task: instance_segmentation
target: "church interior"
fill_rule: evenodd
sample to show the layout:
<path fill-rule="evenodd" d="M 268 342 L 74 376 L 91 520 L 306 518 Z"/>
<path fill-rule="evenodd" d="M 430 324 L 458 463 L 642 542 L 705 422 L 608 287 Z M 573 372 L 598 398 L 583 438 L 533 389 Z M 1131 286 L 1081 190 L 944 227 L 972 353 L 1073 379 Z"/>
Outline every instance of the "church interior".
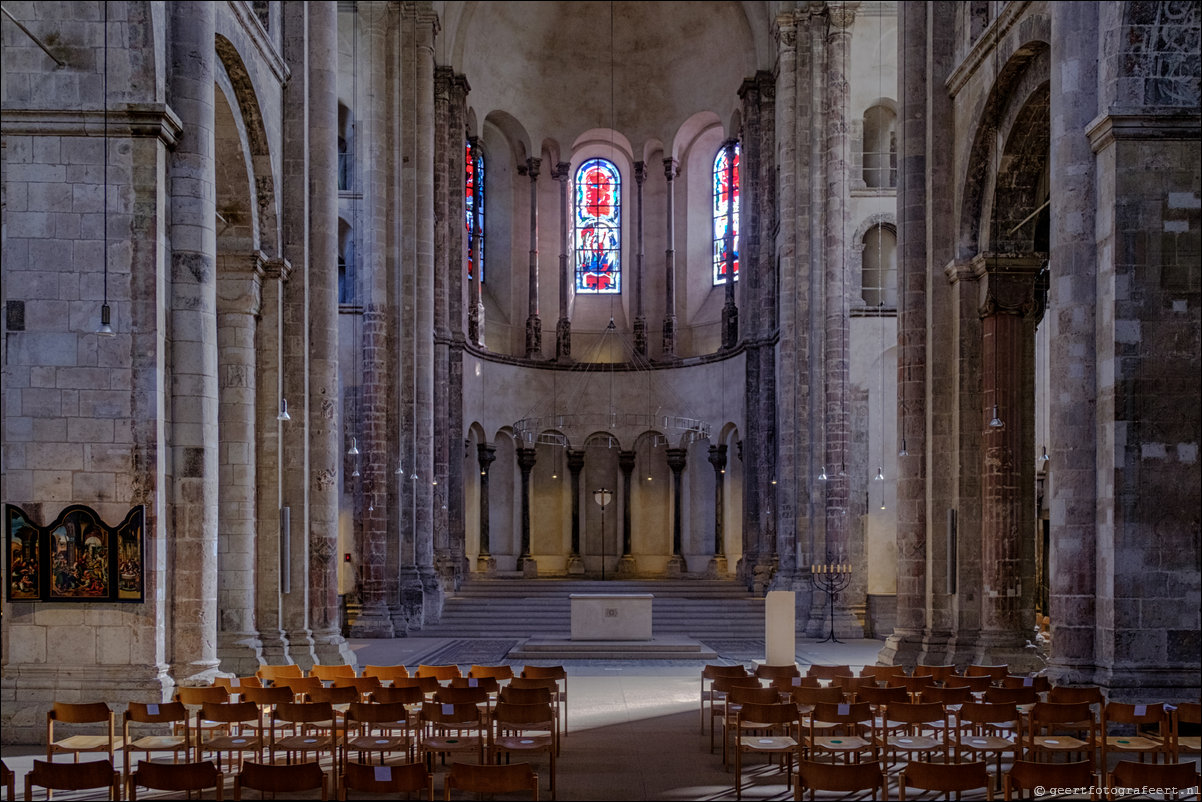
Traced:
<path fill-rule="evenodd" d="M 877 639 L 879 665 L 996 665 L 1105 689 L 1111 699 L 1197 701 L 1202 691 L 1201 467 L 1202 17 L 1195 2 L 842 2 L 111 1 L 5 2 L 2 26 L 3 377 L 1 494 L 6 520 L 2 630 L 2 742 L 38 744 L 52 701 L 163 702 L 181 688 L 272 666 L 352 663 L 351 640 L 406 639 L 438 624 L 449 601 L 473 582 L 636 579 L 676 586 L 718 579 L 754 596 L 793 591 L 797 638 Z M 815 582 L 825 572 L 847 576 L 833 602 Z"/>

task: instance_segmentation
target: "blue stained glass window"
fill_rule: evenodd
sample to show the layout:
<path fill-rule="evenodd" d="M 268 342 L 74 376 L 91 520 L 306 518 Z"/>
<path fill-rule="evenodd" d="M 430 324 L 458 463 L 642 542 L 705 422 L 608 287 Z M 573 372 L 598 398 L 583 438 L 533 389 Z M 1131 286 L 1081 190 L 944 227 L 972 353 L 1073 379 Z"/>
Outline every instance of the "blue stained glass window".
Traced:
<path fill-rule="evenodd" d="M 480 282 L 484 281 L 484 159 L 480 148 L 469 140 L 466 145 L 465 154 L 465 198 L 467 242 L 468 248 L 468 279 L 473 277 L 476 266 L 473 260 L 473 246 L 475 246 L 475 254 L 480 266 Z M 479 242 L 475 243 L 476 233 L 476 216 L 479 216 Z"/>
<path fill-rule="evenodd" d="M 621 293 L 621 191 L 620 174 L 612 162 L 600 158 L 587 160 L 577 170 L 575 184 L 575 227 L 576 291 L 582 293 Z"/>
<path fill-rule="evenodd" d="M 727 280 L 727 253 L 726 236 L 728 229 L 732 232 L 733 258 L 732 266 L 733 280 L 737 281 L 739 273 L 738 239 L 739 233 L 739 147 L 737 143 L 733 150 L 733 182 L 729 181 L 727 150 L 726 146 L 720 147 L 714 162 L 713 187 L 713 285 L 725 284 Z M 730 207 L 728 216 L 728 202 Z"/>

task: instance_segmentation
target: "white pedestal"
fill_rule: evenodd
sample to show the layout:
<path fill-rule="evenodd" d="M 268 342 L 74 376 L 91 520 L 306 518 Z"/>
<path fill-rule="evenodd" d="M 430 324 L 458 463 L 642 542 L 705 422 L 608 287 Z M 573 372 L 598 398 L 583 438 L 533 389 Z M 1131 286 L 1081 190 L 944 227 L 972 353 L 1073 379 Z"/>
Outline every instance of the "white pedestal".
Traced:
<path fill-rule="evenodd" d="M 652 640 L 652 594 L 571 594 L 571 640 L 598 640 L 631 641 Z"/>
<path fill-rule="evenodd" d="M 790 665 L 796 663 L 795 630 L 795 591 L 768 591 L 765 601 L 765 623 L 766 665 Z"/>

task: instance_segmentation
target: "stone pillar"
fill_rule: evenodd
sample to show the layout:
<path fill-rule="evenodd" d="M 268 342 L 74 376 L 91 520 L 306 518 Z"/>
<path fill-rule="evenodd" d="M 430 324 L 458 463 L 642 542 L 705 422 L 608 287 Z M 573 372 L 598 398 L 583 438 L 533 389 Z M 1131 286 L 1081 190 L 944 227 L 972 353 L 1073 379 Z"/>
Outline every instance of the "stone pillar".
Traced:
<path fill-rule="evenodd" d="M 577 576 L 585 574 L 584 563 L 580 554 L 581 532 L 581 485 L 580 480 L 585 461 L 585 451 L 568 449 L 567 454 L 567 464 L 570 472 L 572 501 L 571 546 L 571 554 L 568 561 L 567 571 L 569 575 Z"/>
<path fill-rule="evenodd" d="M 486 443 L 477 443 L 477 458 L 480 470 L 479 525 L 479 549 L 477 561 L 477 571 L 489 576 L 495 574 L 496 568 L 496 560 L 491 556 L 490 545 L 490 526 L 489 475 L 490 467 L 496 458 L 496 447 Z"/>
<path fill-rule="evenodd" d="M 737 155 L 738 139 L 728 139 L 723 145 L 727 160 L 727 191 L 726 214 L 727 224 L 725 235 L 726 264 L 725 301 L 722 313 L 722 348 L 726 350 L 733 349 L 738 341 L 738 310 L 735 300 L 734 252 L 735 248 L 734 229 L 734 200 L 738 178 L 736 173 L 735 162 Z"/>
<path fill-rule="evenodd" d="M 633 577 L 637 571 L 637 566 L 632 554 L 632 476 L 636 461 L 637 452 L 633 450 L 620 450 L 618 457 L 618 463 L 622 476 L 622 554 L 617 567 L 617 574 L 620 578 L 625 577 Z"/>
<path fill-rule="evenodd" d="M 685 571 L 687 567 L 682 556 L 683 548 L 683 489 L 682 474 L 687 462 L 687 448 L 668 448 L 666 451 L 667 463 L 672 472 L 673 479 L 672 502 L 672 555 L 667 564 L 667 573 L 669 577 L 680 577 Z"/>
<path fill-rule="evenodd" d="M 644 198 L 643 191 L 647 173 L 645 161 L 637 161 L 634 165 L 634 175 L 636 183 L 636 257 L 634 277 L 634 290 L 635 316 L 633 326 L 634 352 L 642 357 L 646 357 L 648 348 L 644 285 L 645 269 L 644 210 Z"/>
<path fill-rule="evenodd" d="M 433 476 L 431 482 L 433 489 L 433 566 L 444 587 L 453 586 L 455 566 L 451 556 L 447 522 L 449 507 L 445 502 L 448 486 L 450 439 L 459 435 L 448 429 L 452 394 L 449 382 L 450 344 L 449 300 L 452 271 L 459 272 L 459 259 L 453 259 L 450 246 L 452 229 L 459 230 L 461 221 L 451 213 L 451 184 L 461 182 L 459 171 L 452 171 L 451 165 L 460 161 L 452 156 L 460 151 L 458 134 L 452 138 L 450 129 L 451 95 L 454 76 L 451 67 L 439 65 L 434 67 L 434 253 L 433 287 L 434 293 L 434 401 Z"/>
<path fill-rule="evenodd" d="M 850 562 L 857 550 L 851 541 L 850 504 L 850 479 L 847 468 L 850 437 L 848 384 L 849 358 L 849 319 L 846 275 L 848 171 L 849 147 L 849 85 L 847 72 L 850 55 L 851 29 L 859 3 L 848 3 L 827 7 L 828 18 L 825 111 L 826 117 L 826 217 L 824 250 L 826 271 L 824 351 L 827 480 L 826 485 L 826 554 L 818 562 Z M 863 592 L 858 597 L 849 590 L 840 594 L 835 609 L 835 629 L 838 637 L 863 637 L 863 625 L 853 614 L 852 607 L 857 601 L 863 604 Z"/>
<path fill-rule="evenodd" d="M 1041 264 L 1041 259 L 996 257 L 985 254 L 976 258 L 973 269 L 981 276 L 983 408 L 981 412 L 982 441 L 981 584 L 981 625 L 975 657 L 978 664 L 1008 664 L 1020 671 L 1039 668 L 1037 658 L 1024 648 L 1034 625 L 1034 571 L 1033 548 L 1035 532 L 1033 415 L 1027 412 L 1027 399 L 1033 398 L 1034 334 L 1033 318 L 1039 312 L 1034 283 Z"/>
<path fill-rule="evenodd" d="M 528 291 L 528 315 L 526 323 L 526 358 L 534 358 L 541 356 L 542 341 L 541 336 L 541 321 L 539 316 L 538 281 L 538 212 L 537 183 L 541 162 L 541 158 L 528 158 L 524 171 L 519 167 L 519 174 L 529 175 L 530 181 L 530 241 Z"/>
<path fill-rule="evenodd" d="M 724 546 L 724 503 L 725 471 L 727 460 L 727 446 L 723 444 L 709 446 L 708 458 L 715 471 L 715 495 L 714 540 L 713 555 L 707 569 L 707 577 L 712 579 L 725 578 L 728 569 Z"/>
<path fill-rule="evenodd" d="M 472 154 L 475 161 L 473 189 L 473 230 L 471 250 L 471 262 L 473 266 L 468 311 L 468 339 L 478 346 L 484 347 L 485 315 L 482 291 L 482 252 L 480 247 L 483 234 L 482 215 L 483 205 L 483 177 L 480 170 L 481 160 L 479 156 L 480 142 L 479 137 L 471 137 L 470 141 Z"/>
<path fill-rule="evenodd" d="M 341 613 L 338 594 L 338 546 L 339 504 L 338 469 L 341 458 L 338 339 L 338 96 L 337 7 L 325 4 L 306 4 L 304 8 L 309 17 L 309 231 L 310 242 L 309 291 L 309 453 L 310 459 L 309 512 L 310 589 L 309 616 L 317 660 L 329 664 L 353 663 L 354 659 L 341 633 Z"/>
<path fill-rule="evenodd" d="M 902 79 L 898 151 L 905 169 L 899 171 L 897 193 L 898 201 L 898 433 L 906 452 L 898 456 L 897 509 L 897 616 L 894 631 L 879 654 L 879 664 L 918 665 L 926 621 L 927 559 L 925 457 L 926 443 L 926 304 L 927 262 L 926 235 L 927 207 L 925 203 L 927 136 L 927 3 L 899 5 L 898 49 Z"/>
<path fill-rule="evenodd" d="M 519 568 L 528 579 L 537 576 L 537 562 L 532 558 L 531 549 L 531 533 L 530 480 L 532 469 L 536 463 L 537 455 L 536 448 L 517 448 L 517 457 L 521 479 L 520 487 L 521 499 L 521 541 L 519 561 Z"/>
<path fill-rule="evenodd" d="M 1049 372 L 1053 386 L 1048 388 L 1049 406 L 1050 572 L 1049 615 L 1055 630 L 1048 673 L 1059 683 L 1095 683 L 1097 579 L 1097 415 L 1096 403 L 1098 366 L 1096 316 L 1098 292 L 1095 214 L 1097 200 L 1095 156 L 1090 142 L 1080 136 L 1099 112 L 1098 82 L 1086 79 L 1098 69 L 1098 4 L 1054 4 L 1050 5 L 1052 46 L 1062 67 L 1051 72 L 1051 107 L 1057 110 L 1051 117 L 1049 174 L 1051 207 L 1056 210 L 1050 234 L 1050 261 L 1057 279 L 1050 284 Z"/>
<path fill-rule="evenodd" d="M 222 579 L 218 592 L 219 611 L 217 653 L 224 670 L 240 675 L 253 674 L 262 662 L 255 622 L 255 478 L 256 460 L 255 437 L 257 393 L 255 357 L 256 319 L 260 310 L 263 272 L 258 254 L 222 257 L 218 262 L 217 299 L 217 341 L 220 370 L 219 455 L 219 494 L 218 567 Z"/>
<path fill-rule="evenodd" d="M 678 358 L 676 351 L 677 328 L 675 286 L 674 209 L 674 179 L 679 173 L 679 165 L 675 158 L 665 158 L 663 163 L 667 185 L 665 195 L 665 219 L 666 223 L 665 256 L 665 313 L 663 325 L 662 358 L 670 361 Z"/>
<path fill-rule="evenodd" d="M 255 475 L 257 512 L 255 598 L 256 620 L 263 661 L 268 664 L 283 664 L 291 661 L 282 623 L 282 594 L 281 557 L 285 544 L 282 528 L 281 494 L 282 470 L 282 427 L 297 424 L 297 410 L 290 405 L 291 421 L 281 422 L 277 420 L 281 406 L 281 365 L 282 351 L 281 332 L 284 286 L 291 272 L 291 266 L 284 258 L 264 261 L 261 288 L 260 318 L 256 336 L 256 382 L 259 398 L 256 404 L 256 466 Z"/>
<path fill-rule="evenodd" d="M 173 475 L 171 490 L 170 582 L 172 598 L 171 671 L 178 685 L 207 684 L 218 670 L 217 620 L 219 496 L 219 410 L 216 270 L 214 98 L 215 5 L 184 0 L 169 7 L 171 33 L 169 102 L 182 123 L 182 133 L 170 159 L 171 329 L 170 410 Z"/>
<path fill-rule="evenodd" d="M 560 200 L 560 215 L 559 296 L 559 316 L 556 332 L 556 360 L 567 361 L 571 359 L 571 324 L 569 316 L 569 306 L 571 291 L 573 287 L 573 276 L 570 266 L 569 255 L 572 251 L 570 239 L 570 231 L 571 205 L 569 201 L 571 170 L 571 162 L 558 162 L 552 171 L 552 178 L 559 182 Z"/>

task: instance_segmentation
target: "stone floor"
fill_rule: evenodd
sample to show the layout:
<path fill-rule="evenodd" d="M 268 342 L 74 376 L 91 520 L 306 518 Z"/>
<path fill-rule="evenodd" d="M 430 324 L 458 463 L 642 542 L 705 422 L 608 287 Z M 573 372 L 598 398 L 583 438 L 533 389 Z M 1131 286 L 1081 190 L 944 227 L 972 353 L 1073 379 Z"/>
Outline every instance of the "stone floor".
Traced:
<path fill-rule="evenodd" d="M 563 661 L 569 676 L 567 732 L 557 764 L 558 800 L 735 800 L 734 773 L 723 768 L 720 747 L 710 752 L 710 736 L 700 730 L 699 695 L 701 662 L 652 660 L 644 661 Z M 470 644 L 430 638 L 409 638 L 386 641 L 356 641 L 351 644 L 359 664 L 402 664 L 413 666 L 454 650 L 460 656 L 470 656 Z M 800 642 L 796 650 L 798 663 L 847 664 L 857 667 L 874 662 L 882 642 L 866 640 L 841 643 Z M 760 763 L 746 773 L 742 795 L 745 800 L 793 799 L 779 769 Z M 21 780 L 40 748 L 5 746 L 3 760 L 18 773 L 18 799 L 23 797 Z M 540 798 L 549 799 L 546 759 L 534 765 L 542 780 Z M 93 794 L 56 792 L 56 800 L 100 798 Z M 435 779 L 435 798 L 443 798 L 441 771 Z M 722 644 L 721 652 L 738 652 L 738 644 Z M 826 799 L 867 797 L 830 795 Z M 232 780 L 225 795 L 232 799 Z M 891 783 L 891 796 L 896 790 L 896 780 Z M 141 798 L 167 798 L 141 794 Z M 985 798 L 965 794 L 964 799 Z"/>

